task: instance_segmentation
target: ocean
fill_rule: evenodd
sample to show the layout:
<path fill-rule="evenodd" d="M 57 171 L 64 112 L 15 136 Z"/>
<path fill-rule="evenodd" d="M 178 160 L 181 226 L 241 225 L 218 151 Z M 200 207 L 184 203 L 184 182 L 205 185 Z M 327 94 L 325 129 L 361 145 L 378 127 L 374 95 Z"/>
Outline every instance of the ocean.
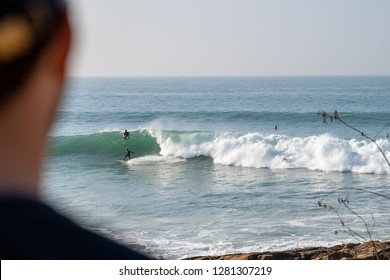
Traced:
<path fill-rule="evenodd" d="M 355 76 L 351 77 L 192 77 L 118 78 L 69 78 L 56 123 L 50 134 L 46 168 L 43 177 L 42 197 L 48 203 L 86 228 L 144 252 L 158 259 L 180 259 L 193 256 L 281 250 L 312 246 L 329 246 L 341 243 L 390 239 L 390 168 L 376 144 L 390 160 L 390 76 Z M 341 119 L 364 133 L 360 133 L 329 117 L 337 110 Z M 134 152 L 130 161 L 122 161 L 126 147 Z M 130 140 L 122 140 L 125 128 L 130 132 Z M 326 123 L 322 117 L 322 112 L 327 112 Z M 374 143 L 363 136 L 375 139 Z"/>

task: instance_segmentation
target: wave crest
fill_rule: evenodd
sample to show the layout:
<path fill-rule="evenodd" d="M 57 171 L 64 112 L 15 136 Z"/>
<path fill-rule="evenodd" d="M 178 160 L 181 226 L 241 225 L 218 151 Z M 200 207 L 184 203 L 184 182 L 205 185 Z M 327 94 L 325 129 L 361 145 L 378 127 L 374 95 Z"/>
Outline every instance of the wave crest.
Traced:
<path fill-rule="evenodd" d="M 328 172 L 334 171 L 341 172 L 373 173 L 378 174 L 389 174 L 389 168 L 382 155 L 378 150 L 375 144 L 364 140 L 360 141 L 354 139 L 350 140 L 339 139 L 327 134 L 307 137 L 291 137 L 280 135 L 264 135 L 260 133 L 250 133 L 242 135 L 231 133 L 223 133 L 219 134 L 193 132 L 195 133 L 182 133 L 179 140 L 174 137 L 159 135 L 158 140 L 162 155 L 189 158 L 200 156 L 211 157 L 215 163 L 219 164 L 245 167 L 282 169 L 289 168 L 303 168 Z M 379 140 L 378 144 L 384 149 L 386 156 L 390 156 L 390 148 L 388 140 Z"/>
<path fill-rule="evenodd" d="M 98 133 L 87 135 L 53 137 L 53 156 L 60 156 L 77 154 L 113 158 L 117 158 L 122 156 L 124 149 L 128 148 L 135 152 L 134 158 L 141 163 L 147 163 L 151 156 L 157 156 L 165 158 L 174 158 L 189 159 L 199 157 L 210 157 L 216 164 L 257 168 L 288 169 L 297 169 L 301 168 L 331 172 L 348 172 L 382 174 L 389 174 L 389 167 L 374 143 L 364 140 L 353 139 L 349 140 L 340 139 L 328 134 L 305 137 L 292 137 L 274 134 L 264 134 L 257 132 L 242 134 L 230 132 L 186 131 L 159 131 L 152 129 L 139 129 L 130 132 L 130 140 L 124 142 L 120 131 Z M 377 140 L 387 157 L 390 157 L 390 145 L 388 140 Z M 159 158 L 163 162 L 170 163 L 175 161 L 165 161 Z M 141 157 L 149 157 L 142 161 Z"/>

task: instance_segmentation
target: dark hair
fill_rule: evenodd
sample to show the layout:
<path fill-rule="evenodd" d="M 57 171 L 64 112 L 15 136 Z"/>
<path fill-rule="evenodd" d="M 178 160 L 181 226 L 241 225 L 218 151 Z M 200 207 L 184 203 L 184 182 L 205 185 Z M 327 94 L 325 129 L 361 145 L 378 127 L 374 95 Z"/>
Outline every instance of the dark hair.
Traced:
<path fill-rule="evenodd" d="M 0 0 L 0 105 L 9 98 L 28 77 L 35 65 L 41 52 L 50 40 L 59 25 L 64 4 L 64 0 Z"/>

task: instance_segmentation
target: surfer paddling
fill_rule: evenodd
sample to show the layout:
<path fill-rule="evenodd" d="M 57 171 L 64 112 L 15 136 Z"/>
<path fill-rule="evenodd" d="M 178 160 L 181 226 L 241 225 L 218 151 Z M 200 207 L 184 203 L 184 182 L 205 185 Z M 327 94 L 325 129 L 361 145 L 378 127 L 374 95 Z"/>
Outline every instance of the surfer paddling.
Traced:
<path fill-rule="evenodd" d="M 127 157 L 128 157 L 130 161 L 131 157 L 130 155 L 132 154 L 136 154 L 128 149 L 126 149 L 124 155 L 123 162 L 126 158 Z"/>

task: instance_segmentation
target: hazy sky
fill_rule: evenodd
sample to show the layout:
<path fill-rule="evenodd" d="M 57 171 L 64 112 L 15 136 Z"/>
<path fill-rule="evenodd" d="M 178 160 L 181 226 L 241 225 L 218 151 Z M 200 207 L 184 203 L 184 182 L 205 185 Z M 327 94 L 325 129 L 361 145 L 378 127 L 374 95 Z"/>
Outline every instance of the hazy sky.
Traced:
<path fill-rule="evenodd" d="M 75 31 L 75 40 L 70 75 L 75 76 L 149 76 L 272 75 L 363 75 L 390 74 L 390 0 L 385 0 L 69 0 Z"/>

